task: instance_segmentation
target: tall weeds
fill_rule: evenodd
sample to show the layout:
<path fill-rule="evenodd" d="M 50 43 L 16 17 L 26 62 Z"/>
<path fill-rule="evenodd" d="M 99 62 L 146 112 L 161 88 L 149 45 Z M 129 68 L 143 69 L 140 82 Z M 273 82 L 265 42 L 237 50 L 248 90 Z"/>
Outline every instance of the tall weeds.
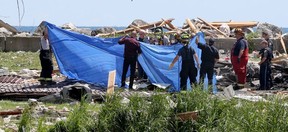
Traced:
<path fill-rule="evenodd" d="M 86 109 L 88 104 L 84 101 L 81 101 L 80 105 L 75 108 L 70 114 L 66 121 L 57 122 L 49 131 L 54 132 L 81 132 L 85 131 L 118 132 L 158 132 L 169 131 L 173 132 L 192 131 L 234 131 L 238 132 L 247 131 L 257 132 L 262 131 L 288 131 L 288 125 L 287 106 L 285 105 L 285 101 L 277 98 L 268 102 L 251 102 L 239 99 L 226 100 L 222 100 L 210 95 L 209 93 L 198 88 L 194 88 L 192 91 L 169 94 L 164 94 L 156 93 L 148 98 L 144 98 L 137 95 L 130 97 L 130 101 L 125 103 L 122 102 L 122 98 L 117 94 L 107 97 L 105 101 L 101 106 L 100 111 L 95 115 L 90 111 Z M 198 118 L 195 120 L 182 121 L 177 118 L 177 113 L 188 112 L 190 111 L 198 111 Z M 29 114 L 23 114 L 21 122 L 21 128 L 25 128 L 25 130 L 29 130 Z"/>

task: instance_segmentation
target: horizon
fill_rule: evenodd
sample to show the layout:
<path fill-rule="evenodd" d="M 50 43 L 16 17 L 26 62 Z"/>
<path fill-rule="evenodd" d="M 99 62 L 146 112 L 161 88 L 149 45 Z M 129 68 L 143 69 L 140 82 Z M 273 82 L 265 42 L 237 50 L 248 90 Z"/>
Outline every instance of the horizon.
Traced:
<path fill-rule="evenodd" d="M 288 3 L 288 1 L 279 0 L 275 0 L 272 2 L 268 0 L 256 1 L 244 0 L 237 2 L 226 0 L 211 1 L 207 0 L 197 1 L 184 0 L 178 1 L 154 0 L 123 0 L 119 1 L 105 0 L 106 1 L 97 0 L 76 1 L 60 0 L 62 1 L 52 0 L 48 2 L 43 0 L 22 0 L 24 4 L 20 1 L 19 5 L 20 17 L 18 11 L 17 2 L 12 0 L 2 0 L 0 11 L 0 19 L 13 26 L 37 26 L 44 20 L 58 26 L 71 22 L 77 27 L 81 26 L 118 27 L 128 26 L 134 19 L 141 19 L 149 23 L 158 21 L 163 18 L 166 19 L 172 18 L 176 19 L 171 23 L 180 28 L 187 18 L 192 19 L 199 17 L 209 22 L 218 21 L 228 21 L 230 20 L 239 22 L 252 21 L 256 21 L 262 23 L 266 22 L 281 27 L 288 27 L 288 13 L 283 13 Z M 24 14 L 23 19 L 19 23 L 19 18 Z"/>

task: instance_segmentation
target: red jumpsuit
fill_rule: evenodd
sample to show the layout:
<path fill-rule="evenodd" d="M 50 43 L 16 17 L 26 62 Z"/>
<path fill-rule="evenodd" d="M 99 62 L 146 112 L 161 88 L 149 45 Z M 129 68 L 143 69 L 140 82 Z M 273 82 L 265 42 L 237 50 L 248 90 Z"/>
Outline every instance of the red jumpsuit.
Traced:
<path fill-rule="evenodd" d="M 238 78 L 238 86 L 240 86 L 244 87 L 244 85 L 246 81 L 246 68 L 248 61 L 248 43 L 243 37 L 239 39 L 235 42 L 235 43 L 232 49 L 231 50 L 231 62 L 233 66 L 233 69 L 235 73 Z M 240 62 L 238 62 L 238 57 L 241 49 L 244 49 L 243 53 L 240 59 Z"/>

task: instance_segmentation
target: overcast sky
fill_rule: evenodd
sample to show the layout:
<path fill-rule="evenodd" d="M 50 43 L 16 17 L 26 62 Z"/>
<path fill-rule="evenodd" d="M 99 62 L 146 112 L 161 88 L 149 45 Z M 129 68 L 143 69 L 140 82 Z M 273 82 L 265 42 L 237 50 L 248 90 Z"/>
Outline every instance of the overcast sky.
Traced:
<path fill-rule="evenodd" d="M 207 21 L 226 21 L 230 20 L 237 21 L 252 21 L 267 22 L 282 27 L 288 27 L 288 13 L 287 8 L 288 4 L 288 0 L 209 0 L 132 0 L 74 0 L 23 0 L 25 7 L 25 13 L 21 25 L 24 26 L 37 26 L 44 20 L 45 20 L 56 25 L 62 25 L 65 23 L 71 22 L 77 26 L 127 26 L 135 19 L 142 19 L 148 22 L 153 22 L 161 19 L 176 18 L 172 23 L 177 26 L 182 26 L 182 25 L 186 18 L 195 18 L 199 17 Z M 19 24 L 17 5 L 17 0 L 1 0 L 0 9 L 0 19 L 14 26 L 18 26 Z M 23 12 L 23 8 L 20 0 L 19 0 L 21 15 Z"/>

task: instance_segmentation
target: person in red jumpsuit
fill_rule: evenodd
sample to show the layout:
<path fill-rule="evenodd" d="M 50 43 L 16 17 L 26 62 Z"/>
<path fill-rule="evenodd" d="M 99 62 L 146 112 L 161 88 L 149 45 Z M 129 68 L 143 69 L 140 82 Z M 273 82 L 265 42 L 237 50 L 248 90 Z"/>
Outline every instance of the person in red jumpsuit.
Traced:
<path fill-rule="evenodd" d="M 246 68 L 248 61 L 248 53 L 249 49 L 248 48 L 248 44 L 247 40 L 244 39 L 244 33 L 241 28 L 236 28 L 234 32 L 235 34 L 236 41 L 232 49 L 231 50 L 231 62 L 233 66 L 233 69 L 236 75 L 237 79 L 237 83 L 234 87 L 235 91 L 236 90 L 244 88 L 244 85 L 246 81 Z"/>

